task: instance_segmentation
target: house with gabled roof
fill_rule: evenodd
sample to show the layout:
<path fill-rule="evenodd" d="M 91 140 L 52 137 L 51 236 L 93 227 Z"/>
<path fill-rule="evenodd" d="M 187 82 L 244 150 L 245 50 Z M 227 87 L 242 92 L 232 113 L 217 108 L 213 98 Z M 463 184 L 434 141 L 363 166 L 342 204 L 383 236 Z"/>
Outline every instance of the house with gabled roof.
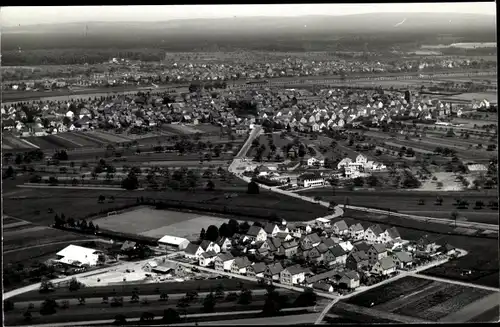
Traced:
<path fill-rule="evenodd" d="M 238 257 L 233 260 L 231 267 L 231 273 L 238 274 L 246 274 L 247 270 L 247 269 L 252 263 L 248 258 L 244 256 L 245 257 Z"/>
<path fill-rule="evenodd" d="M 205 252 L 201 246 L 197 244 L 193 243 L 189 243 L 183 252 L 185 257 L 192 259 L 200 260 L 199 259 L 201 255 L 201 254 Z"/>
<path fill-rule="evenodd" d="M 329 265 L 345 264 L 345 263 L 347 259 L 347 253 L 340 245 L 336 244 L 335 245 L 327 250 L 324 254 L 324 262 Z"/>
<path fill-rule="evenodd" d="M 266 267 L 265 263 L 261 262 L 257 263 L 255 263 L 251 265 L 247 268 L 247 276 L 258 278 L 263 278 L 267 267 Z"/>
<path fill-rule="evenodd" d="M 364 230 L 363 226 L 359 223 L 358 223 L 351 225 L 349 228 L 349 237 L 355 241 L 358 241 L 363 239 L 364 235 Z"/>
<path fill-rule="evenodd" d="M 300 242 L 302 246 L 303 245 L 306 246 L 310 246 L 314 247 L 320 244 L 321 242 L 321 238 L 315 233 L 314 233 L 303 236 Z"/>
<path fill-rule="evenodd" d="M 349 289 L 354 289 L 360 286 L 360 274 L 355 271 L 351 270 L 347 270 L 340 273 L 341 277 L 337 284 L 340 286 Z"/>
<path fill-rule="evenodd" d="M 287 242 L 283 242 L 280 247 L 277 254 L 286 256 L 288 258 L 298 253 L 298 248 L 299 244 L 294 240 Z"/>
<path fill-rule="evenodd" d="M 349 229 L 347 224 L 344 220 L 340 220 L 342 221 L 335 222 L 332 227 L 333 231 L 335 235 L 346 235 L 349 233 Z"/>
<path fill-rule="evenodd" d="M 219 253 L 220 251 L 220 247 L 217 243 L 207 240 L 203 240 L 200 245 L 200 246 L 205 252 L 212 251 L 216 253 Z"/>
<path fill-rule="evenodd" d="M 284 269 L 280 262 L 275 262 L 275 263 L 268 265 L 264 273 L 264 277 L 270 280 L 279 281 L 280 279 L 280 274 L 283 270 Z"/>
<path fill-rule="evenodd" d="M 222 271 L 231 271 L 231 267 L 234 260 L 234 257 L 229 253 L 219 253 L 216 258 L 215 257 L 214 264 L 215 270 Z"/>
<path fill-rule="evenodd" d="M 382 237 L 383 231 L 381 227 L 377 224 L 369 227 L 365 230 L 364 235 L 364 240 L 371 243 L 382 243 Z"/>
<path fill-rule="evenodd" d="M 401 243 L 402 241 L 402 239 L 399 232 L 396 227 L 392 227 L 387 229 L 381 234 L 381 242 L 383 243 L 387 243 L 391 242 L 396 243 Z"/>
<path fill-rule="evenodd" d="M 285 268 L 280 274 L 280 283 L 287 285 L 294 285 L 299 284 L 305 281 L 305 272 L 306 270 L 299 265 L 296 265 Z"/>
<path fill-rule="evenodd" d="M 263 228 L 255 225 L 254 225 L 249 228 L 249 229 L 245 235 L 243 240 L 246 241 L 246 240 L 255 241 L 265 241 L 267 238 L 267 234 Z"/>
<path fill-rule="evenodd" d="M 370 264 L 373 264 L 383 258 L 388 256 L 387 249 L 385 245 L 376 243 L 377 244 L 372 244 L 367 252 L 369 259 Z"/>
<path fill-rule="evenodd" d="M 381 275 L 385 276 L 393 273 L 396 271 L 397 267 L 392 257 L 383 257 L 374 264 L 371 270 L 373 274 Z"/>
<path fill-rule="evenodd" d="M 413 262 L 413 258 L 409 252 L 401 251 L 399 251 L 392 254 L 392 258 L 396 265 L 398 269 L 406 269 L 412 266 Z"/>
<path fill-rule="evenodd" d="M 232 243 L 230 238 L 226 237 L 220 237 L 218 241 L 217 240 L 217 244 L 219 247 L 221 252 L 227 252 L 231 250 L 232 248 Z"/>
<path fill-rule="evenodd" d="M 367 254 L 363 251 L 358 251 L 360 252 L 353 252 L 348 255 L 346 261 L 346 268 L 350 269 L 351 270 L 360 271 L 364 269 L 370 265 L 369 262 L 369 258 Z"/>
<path fill-rule="evenodd" d="M 199 265 L 203 267 L 211 266 L 214 262 L 217 256 L 217 253 L 211 250 L 201 254 L 199 260 Z"/>

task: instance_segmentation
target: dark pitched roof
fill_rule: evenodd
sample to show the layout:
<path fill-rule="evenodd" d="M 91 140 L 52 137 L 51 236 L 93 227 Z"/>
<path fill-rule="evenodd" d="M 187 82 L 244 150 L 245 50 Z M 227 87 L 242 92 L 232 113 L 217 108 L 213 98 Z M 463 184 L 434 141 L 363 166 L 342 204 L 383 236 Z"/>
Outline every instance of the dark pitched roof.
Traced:
<path fill-rule="evenodd" d="M 234 257 L 229 253 L 219 253 L 218 256 L 218 258 L 224 262 L 227 261 L 234 259 Z"/>
<path fill-rule="evenodd" d="M 277 225 L 273 223 L 267 223 L 264 225 L 264 229 L 266 233 L 271 234 Z"/>
<path fill-rule="evenodd" d="M 276 263 L 271 264 L 267 266 L 267 270 L 268 269 L 270 274 L 272 275 L 279 274 L 284 269 L 280 262 L 276 262 Z"/>
<path fill-rule="evenodd" d="M 349 270 L 350 271 L 346 271 L 342 272 L 342 277 L 346 277 L 352 280 L 359 280 L 360 278 L 359 274 L 357 272 Z"/>
<path fill-rule="evenodd" d="M 394 255 L 398 260 L 404 263 L 412 262 L 412 260 L 411 255 L 407 252 L 396 252 Z"/>
<path fill-rule="evenodd" d="M 395 265 L 394 260 L 391 258 L 393 257 L 385 257 L 381 259 L 380 258 L 379 263 L 382 269 L 387 270 L 393 268 Z"/>
<path fill-rule="evenodd" d="M 332 225 L 335 226 L 340 230 L 347 230 L 348 228 L 348 227 L 347 223 L 343 220 L 336 222 Z"/>
<path fill-rule="evenodd" d="M 217 254 L 216 252 L 212 251 L 207 251 L 209 252 L 205 252 L 201 254 L 202 257 L 207 258 L 215 257 Z"/>
<path fill-rule="evenodd" d="M 298 245 L 296 241 L 294 240 L 287 242 L 283 242 L 282 245 L 284 249 L 289 249 L 295 247 L 299 246 Z"/>
<path fill-rule="evenodd" d="M 356 252 L 352 252 L 350 256 L 358 263 L 369 260 L 368 259 L 368 255 L 363 251 L 360 251 Z"/>
<path fill-rule="evenodd" d="M 362 251 L 367 252 L 370 248 L 370 244 L 364 241 L 363 241 L 356 243 L 353 245 L 354 247 L 358 251 Z"/>
<path fill-rule="evenodd" d="M 264 272 L 266 270 L 266 266 L 263 262 L 259 262 L 252 265 L 251 267 L 256 274 L 258 274 Z"/>
<path fill-rule="evenodd" d="M 197 251 L 200 246 L 196 244 L 192 243 L 189 243 L 187 247 L 184 250 L 185 253 L 188 254 L 194 255 Z"/>
<path fill-rule="evenodd" d="M 359 231 L 364 230 L 363 226 L 359 223 L 355 224 L 354 224 L 349 227 L 349 229 L 353 230 L 354 231 Z"/>
<path fill-rule="evenodd" d="M 233 264 L 240 268 L 244 268 L 250 266 L 251 264 L 250 260 L 246 257 L 238 257 L 234 260 Z"/>
<path fill-rule="evenodd" d="M 312 242 L 312 243 L 316 243 L 321 242 L 321 238 L 319 237 L 317 233 L 311 233 L 313 234 L 309 234 L 308 236 Z"/>
<path fill-rule="evenodd" d="M 339 271 L 337 270 L 330 270 L 317 275 L 316 275 L 306 278 L 306 281 L 308 284 L 313 283 L 327 279 L 334 277 L 339 274 Z"/>
<path fill-rule="evenodd" d="M 335 257 L 339 257 L 345 255 L 346 253 L 340 245 L 336 244 L 331 248 L 329 250 Z"/>
<path fill-rule="evenodd" d="M 136 242 L 130 241 L 125 241 L 121 247 L 122 252 L 124 250 L 132 249 L 136 246 Z"/>
<path fill-rule="evenodd" d="M 401 238 L 400 234 L 396 227 L 392 227 L 388 229 L 387 228 L 387 232 L 389 236 L 393 239 Z"/>
<path fill-rule="evenodd" d="M 370 247 L 374 248 L 377 253 L 382 253 L 387 251 L 386 246 L 384 244 L 380 244 L 376 243 L 377 244 L 372 244 L 372 246 Z"/>
<path fill-rule="evenodd" d="M 212 242 L 208 240 L 203 240 L 200 245 L 201 249 L 202 248 L 205 252 L 206 250 L 210 245 Z"/>
<path fill-rule="evenodd" d="M 373 233 L 377 236 L 378 236 L 383 233 L 383 231 L 381 227 L 377 224 L 375 225 L 373 225 L 369 227 L 370 231 L 371 229 Z"/>
<path fill-rule="evenodd" d="M 286 268 L 287 271 L 292 275 L 300 274 L 301 273 L 305 272 L 305 269 L 299 265 L 297 264 L 298 265 L 291 266 Z"/>
<path fill-rule="evenodd" d="M 319 253 L 326 253 L 324 252 L 328 251 L 329 247 L 325 244 L 324 243 L 320 243 L 316 248 L 317 249 Z"/>
<path fill-rule="evenodd" d="M 251 226 L 246 234 L 248 236 L 256 237 L 262 228 L 258 226 Z"/>
<path fill-rule="evenodd" d="M 322 239 L 322 244 L 323 244 L 329 248 L 334 246 L 336 244 L 333 239 L 325 237 L 323 238 Z"/>

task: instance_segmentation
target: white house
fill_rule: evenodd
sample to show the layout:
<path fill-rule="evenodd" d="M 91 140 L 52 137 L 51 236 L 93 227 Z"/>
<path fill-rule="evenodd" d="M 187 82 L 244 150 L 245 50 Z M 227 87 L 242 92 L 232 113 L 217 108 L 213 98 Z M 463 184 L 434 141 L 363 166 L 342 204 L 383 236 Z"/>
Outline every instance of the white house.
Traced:
<path fill-rule="evenodd" d="M 304 174 L 298 177 L 297 180 L 297 185 L 306 188 L 313 186 L 323 186 L 325 183 L 325 179 L 317 174 L 312 174 L 308 173 L 310 174 Z"/>
<path fill-rule="evenodd" d="M 212 251 L 216 253 L 219 253 L 220 251 L 220 247 L 217 243 L 207 240 L 203 240 L 200 245 L 200 246 L 204 251 L 205 252 Z"/>
<path fill-rule="evenodd" d="M 229 253 L 219 253 L 216 258 L 215 257 L 214 264 L 215 270 L 222 271 L 231 271 L 231 267 L 234 260 L 234 257 Z"/>
<path fill-rule="evenodd" d="M 384 238 L 382 236 L 383 232 L 382 228 L 378 225 L 372 225 L 365 230 L 364 235 L 364 240 L 371 243 L 382 243 L 383 239 Z"/>
<path fill-rule="evenodd" d="M 199 265 L 203 267 L 205 267 L 209 266 L 214 263 L 214 262 L 217 257 L 217 253 L 216 253 L 213 251 L 209 251 L 201 254 L 199 260 Z"/>
<path fill-rule="evenodd" d="M 364 237 L 364 230 L 363 226 L 359 223 L 355 224 L 354 224 L 349 227 L 349 234 L 350 238 L 356 241 L 362 240 Z"/>
<path fill-rule="evenodd" d="M 189 244 L 190 243 L 187 239 L 179 237 L 167 235 L 165 235 L 159 240 L 158 241 L 159 246 L 164 249 L 166 250 L 177 251 L 181 251 L 185 249 Z"/>
<path fill-rule="evenodd" d="M 232 248 L 232 244 L 230 239 L 226 237 L 223 237 L 217 242 L 220 248 L 220 251 L 223 252 L 227 252 L 231 250 Z"/>
<path fill-rule="evenodd" d="M 244 241 L 248 240 L 258 242 L 264 242 L 267 238 L 268 235 L 262 227 L 256 226 L 255 225 L 250 227 L 243 239 Z"/>
<path fill-rule="evenodd" d="M 342 221 L 335 222 L 332 227 L 335 235 L 345 235 L 349 233 L 349 229 L 347 224 L 344 220 L 340 220 Z"/>
<path fill-rule="evenodd" d="M 397 267 L 392 257 L 384 257 L 376 262 L 373 266 L 371 270 L 372 273 L 379 275 L 388 275 L 395 272 Z"/>
<path fill-rule="evenodd" d="M 252 264 L 247 257 L 239 257 L 235 258 L 231 265 L 231 273 L 238 274 L 246 274 L 247 270 L 248 267 Z"/>
<path fill-rule="evenodd" d="M 188 258 L 193 259 L 199 260 L 201 254 L 205 252 L 201 246 L 197 244 L 191 243 L 189 243 L 187 247 L 184 250 L 184 256 Z"/>
<path fill-rule="evenodd" d="M 280 276 L 280 283 L 288 285 L 293 285 L 301 283 L 305 281 L 305 272 L 303 268 L 299 265 L 295 265 L 295 266 L 288 267 L 281 271 Z"/>
<path fill-rule="evenodd" d="M 96 266 L 99 262 L 99 257 L 103 255 L 103 252 L 98 250 L 93 249 L 79 246 L 75 245 L 69 245 L 55 255 L 58 257 L 56 261 L 64 264 L 76 266 L 88 265 L 89 266 Z"/>
<path fill-rule="evenodd" d="M 312 167 L 318 165 L 321 167 L 325 166 L 324 165 L 324 159 L 322 158 L 310 157 L 312 158 L 307 159 L 307 166 Z"/>

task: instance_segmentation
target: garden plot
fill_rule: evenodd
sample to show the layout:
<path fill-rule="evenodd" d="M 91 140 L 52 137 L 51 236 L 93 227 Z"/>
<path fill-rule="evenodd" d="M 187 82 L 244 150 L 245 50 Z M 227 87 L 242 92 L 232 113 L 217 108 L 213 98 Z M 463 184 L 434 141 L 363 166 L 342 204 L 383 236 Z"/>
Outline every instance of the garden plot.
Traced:
<path fill-rule="evenodd" d="M 145 236 L 160 238 L 166 235 L 170 235 L 192 239 L 197 239 L 202 228 L 206 228 L 210 225 L 215 225 L 219 226 L 228 220 L 220 218 L 192 213 L 188 213 L 162 210 L 156 210 L 148 208 L 143 208 L 120 214 L 106 217 L 95 220 L 93 224 L 98 224 L 100 228 L 126 233 L 139 234 Z"/>
<path fill-rule="evenodd" d="M 346 302 L 348 303 L 364 307 L 368 307 L 377 306 L 397 298 L 401 296 L 420 289 L 432 283 L 432 281 L 414 277 L 404 277 L 392 283 L 383 285 L 369 290 L 353 297 Z"/>
<path fill-rule="evenodd" d="M 470 298 L 472 302 L 491 293 L 487 291 L 480 291 L 459 285 L 450 284 L 444 288 L 424 298 L 414 302 L 410 300 L 408 304 L 396 310 L 395 313 L 407 316 L 434 321 L 436 321 L 448 315 L 449 313 L 462 308 L 471 302 L 463 302 Z"/>

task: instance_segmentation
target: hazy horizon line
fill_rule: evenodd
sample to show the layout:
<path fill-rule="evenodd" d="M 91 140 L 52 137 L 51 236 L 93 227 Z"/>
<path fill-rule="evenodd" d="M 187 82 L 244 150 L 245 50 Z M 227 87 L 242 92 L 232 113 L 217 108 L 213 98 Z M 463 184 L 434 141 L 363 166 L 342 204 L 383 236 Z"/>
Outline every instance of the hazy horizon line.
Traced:
<path fill-rule="evenodd" d="M 5 27 L 20 27 L 46 25 L 44 26 L 53 25 L 62 25 L 87 23 L 108 23 L 112 24 L 127 23 L 159 23 L 175 21 L 200 20 L 225 20 L 238 18 L 239 19 L 266 18 L 281 18 L 279 19 L 288 18 L 313 17 L 328 17 L 351 16 L 356 16 L 376 14 L 406 14 L 410 15 L 421 14 L 438 14 L 463 15 L 486 16 L 496 16 L 496 12 L 490 13 L 470 13 L 448 12 L 428 12 L 424 11 L 420 12 L 380 12 L 374 11 L 374 12 L 354 14 L 311 14 L 288 16 L 245 16 L 223 17 L 211 17 L 189 18 L 174 18 L 170 19 L 146 21 L 142 20 L 127 20 L 119 21 L 97 20 L 85 20 L 69 22 L 50 22 L 52 23 L 43 22 L 31 24 L 22 24 L 17 25 L 13 24 L 1 24 Z"/>

